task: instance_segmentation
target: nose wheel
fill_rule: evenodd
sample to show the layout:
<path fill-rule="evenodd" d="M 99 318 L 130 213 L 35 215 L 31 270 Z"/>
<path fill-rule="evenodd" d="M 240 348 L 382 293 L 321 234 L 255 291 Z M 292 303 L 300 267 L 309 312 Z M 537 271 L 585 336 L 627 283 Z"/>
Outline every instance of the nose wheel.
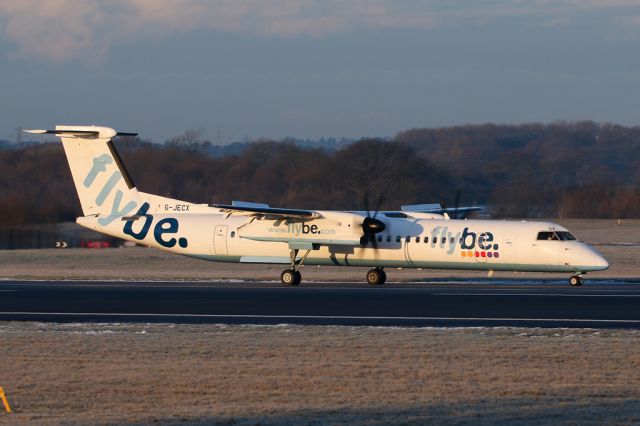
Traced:
<path fill-rule="evenodd" d="M 582 286 L 583 282 L 583 280 L 581 276 L 579 275 L 573 275 L 569 280 L 569 284 L 574 287 L 577 287 Z"/>
<path fill-rule="evenodd" d="M 383 269 L 379 268 L 375 268 L 368 271 L 366 277 L 367 283 L 371 285 L 381 285 L 385 283 L 386 279 L 386 274 Z"/>

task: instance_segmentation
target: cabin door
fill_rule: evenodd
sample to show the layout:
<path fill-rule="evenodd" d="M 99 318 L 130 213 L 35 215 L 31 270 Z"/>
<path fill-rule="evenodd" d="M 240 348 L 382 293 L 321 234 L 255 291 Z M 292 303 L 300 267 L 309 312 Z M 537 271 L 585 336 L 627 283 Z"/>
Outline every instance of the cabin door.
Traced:
<path fill-rule="evenodd" d="M 516 240 L 515 235 L 511 234 L 507 234 L 505 237 L 503 246 L 498 249 L 498 255 L 502 257 L 503 262 L 517 263 L 517 259 L 516 256 L 517 252 L 516 247 Z"/>
<path fill-rule="evenodd" d="M 228 225 L 219 225 L 215 227 L 214 238 L 214 251 L 216 255 L 227 255 L 227 233 Z"/>

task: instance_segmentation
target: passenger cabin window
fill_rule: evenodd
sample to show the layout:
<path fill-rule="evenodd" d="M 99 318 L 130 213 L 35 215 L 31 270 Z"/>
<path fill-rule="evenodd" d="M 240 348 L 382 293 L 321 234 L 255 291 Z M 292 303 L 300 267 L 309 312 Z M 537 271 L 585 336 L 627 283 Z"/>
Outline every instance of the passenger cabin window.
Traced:
<path fill-rule="evenodd" d="M 389 242 L 391 242 L 391 235 L 387 235 L 386 241 Z"/>
<path fill-rule="evenodd" d="M 401 242 L 401 236 L 398 235 L 396 238 L 396 240 L 398 243 Z"/>
<path fill-rule="evenodd" d="M 382 242 L 383 238 L 382 235 L 378 235 L 377 240 L 378 238 L 378 242 Z"/>
<path fill-rule="evenodd" d="M 420 237 L 418 237 L 420 236 L 416 237 L 415 242 L 418 243 L 420 242 Z"/>
<path fill-rule="evenodd" d="M 235 231 L 232 231 L 230 234 L 231 238 L 234 238 L 235 236 Z"/>
<path fill-rule="evenodd" d="M 428 238 L 426 235 L 424 238 L 424 243 L 428 243 Z"/>
<path fill-rule="evenodd" d="M 411 238 L 410 236 L 406 236 L 405 242 L 406 241 L 408 243 L 410 242 Z"/>
<path fill-rule="evenodd" d="M 570 232 L 564 231 L 542 231 L 538 233 L 537 240 L 541 241 L 545 240 L 550 241 L 571 241 L 576 239 Z"/>

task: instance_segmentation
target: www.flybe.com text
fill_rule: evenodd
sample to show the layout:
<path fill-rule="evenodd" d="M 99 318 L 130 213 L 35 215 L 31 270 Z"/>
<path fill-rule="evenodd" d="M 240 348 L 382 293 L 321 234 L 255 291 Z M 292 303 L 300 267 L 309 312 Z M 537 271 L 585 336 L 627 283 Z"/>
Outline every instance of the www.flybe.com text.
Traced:
<path fill-rule="evenodd" d="M 295 236 L 304 235 L 332 235 L 336 234 L 336 229 L 322 229 L 314 224 L 310 225 L 302 223 L 291 223 L 287 225 L 280 227 L 269 227 L 269 233 L 278 233 L 291 234 Z"/>

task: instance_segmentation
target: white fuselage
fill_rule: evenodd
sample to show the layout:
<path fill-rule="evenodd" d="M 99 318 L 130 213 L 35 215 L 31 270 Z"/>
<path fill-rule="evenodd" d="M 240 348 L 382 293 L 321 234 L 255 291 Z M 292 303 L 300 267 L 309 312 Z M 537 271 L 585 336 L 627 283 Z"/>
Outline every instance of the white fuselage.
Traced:
<path fill-rule="evenodd" d="M 451 269 L 563 272 L 584 272 L 606 269 L 608 262 L 590 246 L 579 241 L 537 240 L 540 231 L 567 231 L 562 226 L 549 222 L 528 222 L 485 220 L 459 220 L 413 217 L 409 211 L 405 218 L 386 217 L 384 212 L 377 217 L 386 224 L 385 230 L 376 235 L 376 248 L 370 242 L 365 246 L 340 243 L 350 233 L 355 240 L 362 231 L 333 217 L 341 212 L 318 212 L 325 217 L 334 220 L 312 219 L 303 223 L 289 223 L 281 218 L 258 218 L 244 214 L 229 214 L 204 205 L 177 202 L 170 205 L 159 203 L 138 215 L 134 221 L 119 219 L 103 227 L 93 216 L 79 218 L 77 223 L 97 231 L 145 245 L 197 258 L 222 262 L 287 264 L 291 262 L 290 251 L 298 245 L 304 250 L 306 240 L 317 241 L 322 238 L 323 244 L 308 247 L 310 251 L 304 263 L 308 265 L 327 265 Z"/>

